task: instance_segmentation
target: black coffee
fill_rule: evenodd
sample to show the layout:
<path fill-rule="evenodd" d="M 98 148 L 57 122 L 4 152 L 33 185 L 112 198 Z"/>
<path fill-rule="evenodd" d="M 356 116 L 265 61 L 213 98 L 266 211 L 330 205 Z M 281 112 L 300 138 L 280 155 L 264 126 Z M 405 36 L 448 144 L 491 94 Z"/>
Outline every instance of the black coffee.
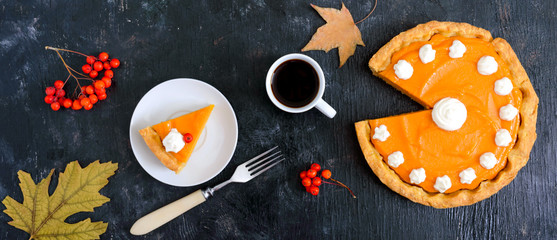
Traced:
<path fill-rule="evenodd" d="M 279 102 L 290 107 L 297 108 L 305 106 L 312 102 L 317 95 L 319 88 L 319 81 L 317 73 L 313 67 L 307 62 L 300 60 L 290 60 L 285 62 L 284 62 L 274 71 L 271 84 L 272 92 Z"/>

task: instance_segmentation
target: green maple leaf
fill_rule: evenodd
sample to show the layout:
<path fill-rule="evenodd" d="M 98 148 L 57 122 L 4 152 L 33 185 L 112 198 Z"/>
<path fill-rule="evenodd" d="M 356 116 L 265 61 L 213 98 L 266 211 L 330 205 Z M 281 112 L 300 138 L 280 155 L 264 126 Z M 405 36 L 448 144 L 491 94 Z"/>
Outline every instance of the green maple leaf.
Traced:
<path fill-rule="evenodd" d="M 53 194 L 49 195 L 48 190 L 54 170 L 51 170 L 48 176 L 37 184 L 32 179 L 30 174 L 23 171 L 18 171 L 19 185 L 23 195 L 23 204 L 8 196 L 1 202 L 7 208 L 3 211 L 13 219 L 9 224 L 30 234 L 30 239 L 97 239 L 106 231 L 108 224 L 103 222 L 92 222 L 89 218 L 74 224 L 66 223 L 65 219 L 73 214 L 81 212 L 93 212 L 94 209 L 111 200 L 100 194 L 99 190 L 108 184 L 108 177 L 112 176 L 118 168 L 116 162 L 101 163 L 97 160 L 83 169 L 76 160 L 66 166 L 65 172 L 60 173 L 58 184 Z"/>

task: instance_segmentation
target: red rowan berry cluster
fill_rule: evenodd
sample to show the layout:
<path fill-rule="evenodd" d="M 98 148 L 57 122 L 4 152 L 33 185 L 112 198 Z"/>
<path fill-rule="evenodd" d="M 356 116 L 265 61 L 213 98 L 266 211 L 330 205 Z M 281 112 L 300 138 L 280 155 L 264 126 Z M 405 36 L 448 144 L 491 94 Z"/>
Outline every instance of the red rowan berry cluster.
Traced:
<path fill-rule="evenodd" d="M 307 189 L 305 190 L 313 195 L 319 195 L 319 186 L 324 183 L 341 186 L 349 190 L 352 196 L 356 198 L 351 189 L 342 183 L 332 178 L 331 179 L 332 173 L 330 170 L 326 169 L 321 171 L 321 166 L 317 163 L 313 163 L 307 171 L 301 171 L 300 176 L 302 185 Z M 331 180 L 335 182 L 329 182 L 323 179 Z M 316 176 L 321 172 L 321 177 Z"/>
<path fill-rule="evenodd" d="M 82 53 L 70 50 L 50 47 L 46 46 L 46 50 L 54 50 L 60 58 L 69 74 L 65 81 L 57 80 L 54 82 L 54 86 L 47 87 L 45 91 L 46 95 L 44 101 L 51 106 L 51 110 L 58 111 L 62 106 L 65 108 L 70 108 L 74 110 L 79 110 L 83 108 L 89 111 L 98 101 L 107 99 L 106 89 L 112 85 L 114 74 L 113 69 L 120 67 L 120 61 L 115 58 L 110 59 L 108 53 L 102 51 L 98 57 L 89 56 Z M 62 51 L 78 54 L 86 57 L 86 64 L 82 66 L 82 74 L 69 66 L 59 52 Z M 76 81 L 77 85 L 73 92 L 72 96 L 67 95 L 64 88 L 72 76 Z M 81 85 L 80 80 L 90 81 L 90 85 Z M 102 73 L 102 77 L 98 76 Z"/>

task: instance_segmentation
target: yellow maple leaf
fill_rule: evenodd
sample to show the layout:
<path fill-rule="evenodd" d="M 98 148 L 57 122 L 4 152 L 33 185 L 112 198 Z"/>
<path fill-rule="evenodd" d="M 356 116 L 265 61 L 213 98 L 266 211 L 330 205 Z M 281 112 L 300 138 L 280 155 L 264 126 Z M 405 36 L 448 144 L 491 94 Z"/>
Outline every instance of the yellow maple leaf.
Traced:
<path fill-rule="evenodd" d="M 318 50 L 322 50 L 326 52 L 334 48 L 338 48 L 340 63 L 339 68 L 343 66 L 347 59 L 354 54 L 357 45 L 365 46 L 361 37 L 361 34 L 354 21 L 350 13 L 343 3 L 340 10 L 332 8 L 322 8 L 312 4 L 311 5 L 327 23 L 319 28 L 317 30 L 310 41 L 301 51 Z"/>
<path fill-rule="evenodd" d="M 53 194 L 49 195 L 48 190 L 54 170 L 51 170 L 48 176 L 37 184 L 32 179 L 30 174 L 23 171 L 18 171 L 19 185 L 23 195 L 23 204 L 8 196 L 1 202 L 7 208 L 3 211 L 13 219 L 9 224 L 30 234 L 30 239 L 99 239 L 99 236 L 105 232 L 108 224 L 103 222 L 92 222 L 89 218 L 74 224 L 66 223 L 65 219 L 73 214 L 81 212 L 93 212 L 94 209 L 111 200 L 100 194 L 99 190 L 108 184 L 108 177 L 112 176 L 118 168 L 116 162 L 101 163 L 97 160 L 83 169 L 76 160 L 66 166 L 65 172 L 60 173 L 58 184 Z"/>

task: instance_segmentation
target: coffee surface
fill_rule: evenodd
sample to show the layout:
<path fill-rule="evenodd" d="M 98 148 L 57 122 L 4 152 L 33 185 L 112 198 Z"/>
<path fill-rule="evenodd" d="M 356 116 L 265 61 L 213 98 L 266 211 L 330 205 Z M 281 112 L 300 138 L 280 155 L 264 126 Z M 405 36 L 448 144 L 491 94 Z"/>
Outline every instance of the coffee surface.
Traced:
<path fill-rule="evenodd" d="M 274 95 L 280 103 L 290 107 L 297 108 L 303 107 L 312 102 L 317 95 L 319 88 L 319 81 L 317 73 L 313 67 L 307 62 L 300 60 L 290 60 L 283 63 L 277 68 L 273 74 L 271 85 L 272 91 Z"/>

